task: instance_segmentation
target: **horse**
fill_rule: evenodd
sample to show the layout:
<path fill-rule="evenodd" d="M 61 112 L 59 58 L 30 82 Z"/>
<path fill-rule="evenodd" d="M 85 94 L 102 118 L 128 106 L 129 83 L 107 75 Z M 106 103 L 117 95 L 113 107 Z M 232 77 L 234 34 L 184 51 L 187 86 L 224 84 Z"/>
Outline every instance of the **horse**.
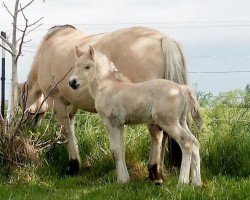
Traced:
<path fill-rule="evenodd" d="M 39 112 L 39 103 L 42 96 L 46 97 L 47 107 L 53 110 L 55 117 L 63 127 L 62 131 L 68 140 L 67 147 L 69 155 L 69 165 L 67 173 L 73 175 L 79 172 L 81 161 L 74 129 L 74 117 L 78 109 L 82 109 L 91 112 L 96 112 L 94 100 L 87 89 L 78 90 L 76 91 L 70 87 L 67 80 L 71 76 L 72 72 L 71 68 L 77 60 L 74 53 L 75 45 L 83 50 L 87 50 L 90 44 L 97 50 L 107 56 L 116 66 L 118 70 L 132 82 L 137 83 L 159 78 L 168 79 L 183 84 L 187 84 L 187 74 L 182 50 L 179 44 L 174 40 L 153 29 L 141 27 L 126 28 L 108 33 L 89 35 L 81 31 L 70 25 L 52 27 L 44 37 L 36 53 L 26 82 L 27 88 L 27 94 L 26 107 L 29 112 Z M 163 170 L 161 165 L 154 169 L 151 167 L 156 165 L 156 157 L 163 155 L 166 141 L 167 135 L 163 133 L 159 126 L 155 124 L 147 124 L 152 140 L 148 169 L 151 177 L 161 176 Z"/>
<path fill-rule="evenodd" d="M 200 127 L 202 120 L 199 111 L 199 104 L 193 92 L 189 86 L 184 85 L 180 85 L 169 80 L 159 79 L 150 80 L 142 83 L 133 83 L 122 76 L 114 65 L 106 56 L 95 50 L 90 46 L 88 53 L 80 51 L 77 47 L 75 51 L 78 58 L 74 67 L 73 73 L 69 80 L 69 85 L 76 91 L 84 88 L 88 88 L 95 102 L 95 107 L 105 126 L 109 137 L 111 151 L 116 161 L 117 177 L 117 181 L 123 183 L 129 181 L 129 175 L 126 167 L 123 129 L 125 124 L 157 124 L 174 139 L 181 147 L 183 157 L 182 159 L 179 180 L 179 185 L 181 185 L 189 183 L 190 164 L 191 165 L 192 177 L 192 184 L 196 186 L 201 186 L 200 163 L 199 146 L 199 142 L 189 129 L 187 123 L 187 114 L 190 112 L 196 124 Z M 155 181 L 157 185 L 161 185 L 163 181 L 162 177 L 158 177 Z M 158 157 L 157 164 L 160 167 L 161 161 Z"/>

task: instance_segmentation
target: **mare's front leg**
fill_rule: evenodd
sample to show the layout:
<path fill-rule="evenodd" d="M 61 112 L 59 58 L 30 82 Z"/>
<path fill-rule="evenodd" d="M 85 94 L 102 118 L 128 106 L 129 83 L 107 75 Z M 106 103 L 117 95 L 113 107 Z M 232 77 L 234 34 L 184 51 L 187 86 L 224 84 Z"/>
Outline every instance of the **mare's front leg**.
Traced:
<path fill-rule="evenodd" d="M 151 124 L 147 126 L 151 136 L 151 147 L 150 151 L 148 167 L 149 175 L 149 179 L 155 181 L 155 184 L 161 186 L 163 182 L 164 161 L 165 147 L 166 139 L 167 135 L 165 134 L 163 134 L 163 132 L 159 126 L 155 124 Z"/>
<path fill-rule="evenodd" d="M 117 182 L 124 183 L 128 181 L 129 180 L 129 176 L 125 161 L 125 154 L 124 139 L 123 126 L 115 126 L 110 123 L 109 120 L 103 119 L 106 129 L 107 129 L 110 142 L 110 148 L 113 155 L 115 159 L 116 164 L 117 178 Z"/>
<path fill-rule="evenodd" d="M 78 173 L 80 169 L 81 160 L 80 159 L 78 146 L 74 130 L 74 117 L 77 110 L 64 104 L 64 102 L 59 100 L 55 100 L 54 102 L 53 100 L 53 108 L 54 114 L 56 118 L 62 126 L 62 131 L 68 141 L 67 144 L 67 148 L 69 156 L 69 165 L 67 173 L 69 175 L 74 175 Z"/>

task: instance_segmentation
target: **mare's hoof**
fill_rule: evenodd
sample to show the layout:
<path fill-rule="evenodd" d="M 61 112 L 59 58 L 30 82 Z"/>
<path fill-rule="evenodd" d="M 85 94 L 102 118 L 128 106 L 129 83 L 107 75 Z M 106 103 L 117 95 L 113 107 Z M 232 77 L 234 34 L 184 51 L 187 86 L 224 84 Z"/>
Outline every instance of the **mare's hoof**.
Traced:
<path fill-rule="evenodd" d="M 80 169 L 80 164 L 78 160 L 70 160 L 69 163 L 69 167 L 66 173 L 68 175 L 73 176 L 79 173 Z"/>
<path fill-rule="evenodd" d="M 161 187 L 163 186 L 163 182 L 161 181 L 156 181 L 155 184 L 156 186 Z"/>
<path fill-rule="evenodd" d="M 147 182 L 153 181 L 150 179 L 150 176 L 147 176 L 145 179 L 146 183 Z"/>

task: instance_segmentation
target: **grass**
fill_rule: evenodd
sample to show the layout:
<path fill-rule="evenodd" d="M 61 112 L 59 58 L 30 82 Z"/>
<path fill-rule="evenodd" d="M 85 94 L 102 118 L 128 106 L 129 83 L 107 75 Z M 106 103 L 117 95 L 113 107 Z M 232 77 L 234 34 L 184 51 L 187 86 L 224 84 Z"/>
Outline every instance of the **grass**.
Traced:
<path fill-rule="evenodd" d="M 63 146 L 55 146 L 47 155 L 44 162 L 38 167 L 28 167 L 23 169 L 17 170 L 9 176 L 4 175 L 4 170 L 0 168 L 0 199 L 61 199 L 160 199 L 216 199 L 220 200 L 227 199 L 250 199 L 250 152 L 249 111 L 242 115 L 236 108 L 234 116 L 238 114 L 237 120 L 241 117 L 241 123 L 234 123 L 230 117 L 226 116 L 226 122 L 218 121 L 214 121 L 218 116 L 223 117 L 226 113 L 223 106 L 215 107 L 214 110 L 210 110 L 203 113 L 206 126 L 199 138 L 201 143 L 202 171 L 203 187 L 199 188 L 195 188 L 188 186 L 177 189 L 178 173 L 174 172 L 166 171 L 166 177 L 163 187 L 156 187 L 153 183 L 144 181 L 147 175 L 147 166 L 150 143 L 150 138 L 145 126 L 125 127 L 126 154 L 126 161 L 131 179 L 130 183 L 122 184 L 116 184 L 116 175 L 114 161 L 109 150 L 109 144 L 106 132 L 101 121 L 97 115 L 81 112 L 79 114 L 76 121 L 76 132 L 79 143 L 79 147 L 83 163 L 83 168 L 78 176 L 72 177 L 65 176 L 65 172 L 67 168 L 67 149 Z M 52 132 L 58 128 L 58 123 L 53 123 L 49 130 Z M 40 127 L 36 131 L 41 133 L 46 124 L 46 118 Z M 229 114 L 234 113 L 230 111 Z"/>
<path fill-rule="evenodd" d="M 128 183 L 123 185 L 114 183 L 113 176 L 93 177 L 91 173 L 86 173 L 75 177 L 65 177 L 63 178 L 51 176 L 43 177 L 44 178 L 23 183 L 22 182 L 8 183 L 4 182 L 0 183 L 0 199 L 80 199 L 186 199 L 234 199 L 249 199 L 250 195 L 250 183 L 249 178 L 241 179 L 230 178 L 223 176 L 218 176 L 211 178 L 204 178 L 204 186 L 201 188 L 194 188 L 190 186 L 186 186 L 182 188 L 177 189 L 176 185 L 177 183 L 177 176 L 169 175 L 163 187 L 159 188 L 149 182 L 145 182 L 144 180 L 133 180 Z"/>

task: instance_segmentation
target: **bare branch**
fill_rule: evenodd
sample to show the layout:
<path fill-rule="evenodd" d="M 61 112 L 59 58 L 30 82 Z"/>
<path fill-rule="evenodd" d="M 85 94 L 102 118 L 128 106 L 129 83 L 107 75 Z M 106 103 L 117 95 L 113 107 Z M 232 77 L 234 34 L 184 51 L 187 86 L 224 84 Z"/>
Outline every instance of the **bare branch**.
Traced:
<path fill-rule="evenodd" d="M 28 39 L 30 40 L 23 41 L 23 45 L 24 44 L 28 43 L 32 41 L 32 39 Z"/>
<path fill-rule="evenodd" d="M 6 5 L 4 1 L 2 4 L 2 5 L 12 17 L 13 19 L 14 17 L 14 16 L 10 11 Z"/>
<path fill-rule="evenodd" d="M 25 35 L 26 36 L 27 35 L 38 28 L 42 25 L 42 23 L 33 28 L 28 31 Z"/>
<path fill-rule="evenodd" d="M 36 112 L 35 115 L 34 115 L 32 120 L 34 120 L 36 116 L 40 111 L 42 107 L 45 102 L 49 97 L 50 95 L 58 85 L 59 84 L 63 81 L 73 68 L 72 66 L 67 73 L 62 77 L 62 79 L 57 82 L 51 89 L 47 95 L 43 100 L 39 108 Z"/>
<path fill-rule="evenodd" d="M 11 49 L 12 51 L 12 44 L 7 40 L 9 39 L 4 38 L 1 34 L 0 37 Z"/>
<path fill-rule="evenodd" d="M 14 161 L 13 160 L 6 157 L 4 153 L 0 152 L 0 153 L 4 159 L 18 166 L 25 166 L 25 164 L 23 163 L 18 162 Z"/>
<path fill-rule="evenodd" d="M 19 28 L 13 23 L 12 24 L 18 31 L 23 32 L 23 30 Z"/>
<path fill-rule="evenodd" d="M 0 44 L 0 48 L 1 47 L 7 51 L 12 55 L 14 55 L 13 52 Z"/>
<path fill-rule="evenodd" d="M 25 21 L 25 26 L 23 31 L 22 32 L 21 40 L 19 45 L 19 49 L 17 53 L 16 58 L 15 57 L 16 61 L 17 61 L 22 52 L 21 52 L 24 39 L 28 26 L 28 20 L 25 15 L 21 6 L 21 5 L 20 3 L 21 12 L 23 17 Z"/>
<path fill-rule="evenodd" d="M 19 7 L 21 8 L 17 11 L 20 12 L 21 11 L 22 13 L 24 9 L 25 9 L 32 4 L 35 0 L 31 0 L 31 1 L 27 3 L 24 7 Z"/>
<path fill-rule="evenodd" d="M 36 21 L 31 24 L 28 25 L 28 27 L 34 26 L 35 25 L 41 21 L 44 17 L 42 17 L 40 18 Z"/>
<path fill-rule="evenodd" d="M 41 17 L 41 18 L 31 24 L 27 24 L 27 28 L 24 35 L 25 36 L 26 36 L 30 33 L 38 28 L 43 24 L 41 23 L 35 27 L 31 29 L 27 32 L 26 32 L 30 27 L 35 25 L 43 19 L 43 17 Z M 17 40 L 18 43 L 21 39 L 22 39 L 23 35 Z M 21 30 L 22 33 L 24 30 Z"/>
<path fill-rule="evenodd" d="M 18 122 L 14 132 L 14 134 L 18 134 L 17 133 L 21 126 L 22 125 L 25 114 L 25 110 L 27 101 L 28 93 L 27 82 L 25 82 L 22 89 L 22 104 L 24 105 L 21 105 L 22 109 L 22 114 L 20 119 L 19 122 Z"/>
<path fill-rule="evenodd" d="M 26 36 L 33 31 L 42 25 L 43 24 L 39 24 L 39 25 L 25 33 L 24 37 L 25 36 Z M 22 39 L 22 35 L 21 37 L 17 39 L 17 43 L 18 42 Z M 22 42 L 24 43 L 31 42 L 29 41 L 33 39 L 31 39 L 27 41 Z M 22 32 L 23 32 L 23 31 L 22 30 Z"/>

